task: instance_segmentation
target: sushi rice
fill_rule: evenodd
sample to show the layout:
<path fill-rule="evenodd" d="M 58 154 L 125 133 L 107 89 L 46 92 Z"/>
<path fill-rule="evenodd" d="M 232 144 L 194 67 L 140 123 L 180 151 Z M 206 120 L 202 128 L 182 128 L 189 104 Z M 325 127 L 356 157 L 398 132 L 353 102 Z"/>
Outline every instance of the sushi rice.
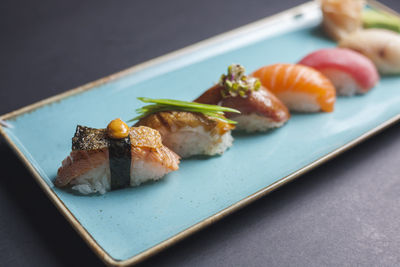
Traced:
<path fill-rule="evenodd" d="M 177 154 L 184 158 L 196 155 L 219 155 L 223 154 L 225 150 L 232 146 L 234 140 L 231 134 L 231 131 L 228 131 L 222 135 L 216 134 L 218 133 L 213 134 L 205 130 L 203 126 L 199 126 L 195 127 L 185 126 L 173 132 L 168 134 L 168 138 L 164 138 L 163 141 L 166 146 L 173 149 Z"/>
<path fill-rule="evenodd" d="M 271 129 L 278 128 L 282 126 L 287 122 L 285 121 L 281 121 L 277 122 L 267 117 L 258 115 L 259 114 L 253 113 L 251 114 L 245 115 L 241 115 L 237 116 L 234 118 L 238 123 L 236 130 L 240 130 L 245 131 L 249 133 L 254 132 L 263 132 L 267 131 Z"/>

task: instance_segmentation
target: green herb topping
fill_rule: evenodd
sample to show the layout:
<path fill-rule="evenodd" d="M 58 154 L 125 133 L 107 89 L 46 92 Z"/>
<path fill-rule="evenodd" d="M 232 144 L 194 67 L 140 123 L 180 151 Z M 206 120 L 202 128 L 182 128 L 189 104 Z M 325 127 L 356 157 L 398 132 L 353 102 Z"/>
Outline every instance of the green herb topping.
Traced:
<path fill-rule="evenodd" d="M 239 96 L 246 98 L 248 92 L 253 90 L 256 91 L 260 89 L 261 85 L 260 81 L 257 78 L 245 75 L 245 68 L 241 65 L 237 64 L 233 64 L 228 67 L 228 71 L 227 75 L 223 74 L 220 79 L 219 84 L 225 88 L 221 92 L 223 97 L 225 98 L 230 96 L 234 97 Z"/>
<path fill-rule="evenodd" d="M 224 112 L 240 113 L 238 110 L 230 108 L 220 106 L 216 105 L 202 104 L 194 102 L 190 102 L 177 100 L 167 99 L 154 99 L 143 97 L 138 97 L 139 100 L 145 103 L 152 103 L 152 104 L 144 106 L 136 110 L 140 115 L 128 121 L 131 122 L 143 118 L 151 114 L 164 111 L 181 111 L 194 112 L 201 113 L 209 117 L 215 118 L 221 121 L 232 124 L 236 124 L 237 122 L 228 119 L 224 117 Z"/>

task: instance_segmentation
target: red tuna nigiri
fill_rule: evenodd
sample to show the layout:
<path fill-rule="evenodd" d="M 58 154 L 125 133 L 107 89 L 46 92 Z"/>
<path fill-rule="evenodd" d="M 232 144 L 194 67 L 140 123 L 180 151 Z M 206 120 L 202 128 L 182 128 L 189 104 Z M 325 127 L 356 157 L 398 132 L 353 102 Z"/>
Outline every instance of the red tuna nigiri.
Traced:
<path fill-rule="evenodd" d="M 304 65 L 314 68 L 321 72 L 331 80 L 335 87 L 338 95 L 353 95 L 357 93 L 365 93 L 371 89 L 379 80 L 379 75 L 375 66 L 370 59 L 360 53 L 344 48 L 330 48 L 326 49 L 321 49 L 309 54 L 298 63 Z"/>

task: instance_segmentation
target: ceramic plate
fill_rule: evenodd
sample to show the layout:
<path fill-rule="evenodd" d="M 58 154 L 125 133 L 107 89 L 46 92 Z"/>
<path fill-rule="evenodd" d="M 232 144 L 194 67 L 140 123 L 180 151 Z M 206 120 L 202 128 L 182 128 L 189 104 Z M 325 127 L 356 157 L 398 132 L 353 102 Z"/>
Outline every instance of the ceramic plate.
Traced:
<path fill-rule="evenodd" d="M 294 63 L 310 52 L 323 47 L 334 47 L 334 43 L 322 37 L 317 26 L 322 19 L 317 4 L 310 2 L 272 17 L 257 22 L 127 70 L 6 115 L 1 118 L 11 127 L 1 127 L 1 133 L 30 170 L 45 192 L 95 252 L 108 264 L 121 266 L 136 263 L 258 198 L 366 138 L 399 119 L 400 105 L 400 77 L 386 77 L 367 95 L 338 98 L 334 113 L 294 114 L 285 127 L 267 133 L 250 135 L 234 134 L 235 144 L 223 156 L 217 157 L 184 160 L 180 166 L 180 170 L 167 175 L 163 180 L 138 187 L 114 191 L 103 195 L 82 196 L 69 193 L 54 187 L 53 182 L 61 162 L 71 151 L 71 140 L 77 124 L 100 128 L 105 127 L 109 121 L 117 117 L 127 120 L 134 116 L 134 109 L 141 105 L 135 97 L 170 98 L 192 100 L 215 83 L 230 63 L 242 63 L 250 72 L 262 66 L 278 62 Z"/>

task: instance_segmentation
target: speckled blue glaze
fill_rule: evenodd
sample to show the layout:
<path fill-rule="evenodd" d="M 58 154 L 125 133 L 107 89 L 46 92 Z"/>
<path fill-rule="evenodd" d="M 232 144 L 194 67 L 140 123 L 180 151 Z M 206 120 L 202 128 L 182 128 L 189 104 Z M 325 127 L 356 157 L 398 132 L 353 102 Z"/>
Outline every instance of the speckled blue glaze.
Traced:
<path fill-rule="evenodd" d="M 255 40 L 226 51 L 222 48 L 229 45 L 229 40 L 201 48 L 189 54 L 140 71 L 110 82 L 93 89 L 40 108 L 8 121 L 14 128 L 5 131 L 33 164 L 42 177 L 89 233 L 110 256 L 118 260 L 125 260 L 169 238 L 318 159 L 400 113 L 400 77 L 386 77 L 367 95 L 337 99 L 334 113 L 294 114 L 286 126 L 268 133 L 251 135 L 235 134 L 234 146 L 221 157 L 183 160 L 179 171 L 169 174 L 163 180 L 136 188 L 131 188 L 110 192 L 104 195 L 82 196 L 72 194 L 54 187 L 52 182 L 62 161 L 70 152 L 71 140 L 77 124 L 103 128 L 111 120 L 117 117 L 127 120 L 134 116 L 134 109 L 141 105 L 135 98 L 139 96 L 188 100 L 194 99 L 213 84 L 231 63 L 240 63 L 252 71 L 264 65 L 280 62 L 296 62 L 308 53 L 316 49 L 335 45 L 318 35 L 314 22 L 298 30 Z"/>

